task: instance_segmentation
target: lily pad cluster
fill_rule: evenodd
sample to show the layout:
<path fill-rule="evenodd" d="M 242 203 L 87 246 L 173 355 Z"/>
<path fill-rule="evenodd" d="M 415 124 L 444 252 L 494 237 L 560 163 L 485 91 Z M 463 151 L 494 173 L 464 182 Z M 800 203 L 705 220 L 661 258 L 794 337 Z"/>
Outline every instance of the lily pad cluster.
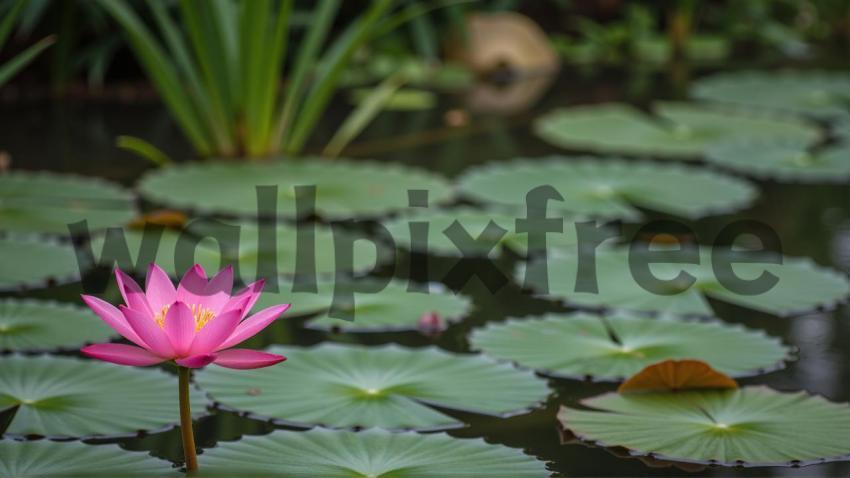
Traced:
<path fill-rule="evenodd" d="M 275 289 L 268 290 L 256 305 L 295 301 L 294 315 L 321 314 L 310 322 L 311 327 L 369 331 L 415 329 L 422 314 L 436 314 L 447 322 L 464 317 L 471 307 L 470 300 L 432 284 L 428 293 L 407 290 L 407 282 L 393 281 L 380 294 L 360 295 L 352 311 L 357 321 L 341 325 L 328 315 L 335 287 L 345 287 L 330 276 L 338 272 L 336 249 L 353 245 L 349 274 L 369 269 L 387 258 L 383 249 L 367 251 L 346 229 L 318 224 L 277 224 L 270 242 L 262 223 L 216 219 L 192 221 L 182 229 L 140 229 L 131 193 L 104 181 L 60 176 L 17 173 L 2 178 L 0 254 L 4 264 L 0 288 L 13 289 L 50 285 L 77 279 L 91 264 L 67 242 L 17 232 L 66 234 L 67 221 L 86 220 L 94 236 L 89 244 L 96 264 L 111 268 L 113 259 L 129 259 L 140 275 L 152 260 L 176 276 L 181 273 L 180 251 L 192 251 L 192 260 L 214 271 L 227 263 L 235 266 L 247 281 L 272 260 L 280 266 Z M 348 427 L 357 425 L 436 429 L 460 425 L 443 407 L 503 416 L 526 411 L 549 395 L 546 384 L 531 373 L 478 356 L 461 356 L 432 349 L 420 350 L 387 347 L 374 351 L 361 347 L 326 346 L 286 352 L 300 364 L 286 369 L 297 379 L 313 377 L 304 387 L 303 400 L 280 412 L 281 419 Z M 216 163 L 172 168 L 151 173 L 139 187 L 149 200 L 194 215 L 252 216 L 257 204 L 255 186 L 270 183 L 281 187 L 272 202 L 278 216 L 292 218 L 303 215 L 293 208 L 302 191 L 292 186 L 316 186 L 316 214 L 331 220 L 379 215 L 406 207 L 408 189 L 427 189 L 434 204 L 451 198 L 451 188 L 440 177 L 403 167 L 373 163 L 285 161 L 252 165 Z M 127 436 L 172 427 L 176 421 L 174 380 L 159 370 L 128 369 L 67 357 L 8 355 L 0 358 L 2 433 L 6 438 L 45 436 L 60 439 Z M 402 476 L 437 476 L 466 469 L 498 476 L 540 476 L 545 473 L 544 463 L 519 451 L 477 440 L 460 440 L 444 435 L 399 434 L 377 429 L 362 433 L 319 429 L 304 433 L 281 432 L 272 439 L 256 439 L 267 448 L 280 438 L 287 451 L 294 451 L 312 475 L 318 469 L 392 473 Z M 170 464 L 140 453 L 125 453 L 114 447 L 43 441 L 0 440 L 0 476 L 63 476 L 67 474 L 157 476 L 173 474 Z M 0 302 L 0 350 L 18 352 L 74 349 L 88 342 L 109 339 L 112 333 L 98 319 L 79 307 L 43 301 L 7 299 Z M 241 473 L 261 470 L 254 456 L 239 455 L 252 439 L 209 451 L 209 471 L 226 473 L 236 462 Z M 205 371 L 197 377 L 226 402 L 241 403 L 227 396 L 227 380 Z M 260 471 L 288 476 L 305 468 L 289 459 Z M 318 278 L 318 294 L 291 291 L 305 279 L 295 273 L 301 271 Z M 286 376 L 246 392 L 249 397 L 281 397 L 279 390 L 263 389 L 266 385 L 281 386 Z M 328 399 L 325 416 L 311 416 L 307 409 L 319 392 Z M 324 447 L 357 444 L 350 455 L 329 460 Z M 498 393 L 494 387 L 506 379 L 519 386 L 513 393 Z M 299 257 L 305 236 L 314 247 L 313 258 Z M 204 413 L 206 402 L 202 394 L 193 394 L 195 413 Z M 275 415 L 252 402 L 239 410 Z M 317 374 L 312 362 L 337 363 Z M 363 408 L 365 416 L 349 415 L 349 405 Z M 386 363 L 394 363 L 400 376 L 387 375 Z M 224 452 L 237 454 L 220 464 L 214 460 Z M 389 448 L 406 454 L 403 460 L 385 453 Z M 351 373 L 347 380 L 333 379 L 335 373 Z M 238 241 L 227 232 L 238 226 Z"/>
<path fill-rule="evenodd" d="M 90 244 L 98 264 L 107 267 L 124 251 L 103 251 L 121 227 L 135 272 L 142 273 L 152 260 L 176 276 L 195 261 L 210 270 L 233 264 L 244 283 L 266 273 L 276 278 L 254 307 L 293 301 L 289 316 L 308 316 L 308 328 L 359 333 L 413 330 L 427 313 L 449 322 L 468 316 L 472 300 L 432 283 L 427 294 L 395 278 L 377 293 L 357 294 L 356 289 L 383 284 L 363 273 L 390 261 L 389 243 L 355 240 L 385 226 L 396 246 L 415 254 L 492 258 L 509 251 L 520 258 L 516 280 L 538 294 L 593 313 L 561 313 L 488 324 L 470 333 L 470 355 L 437 349 L 326 343 L 310 347 L 271 346 L 291 359 L 285 366 L 243 371 L 214 368 L 197 371 L 194 410 L 201 415 L 211 399 L 218 408 L 309 431 L 281 431 L 219 444 L 203 453 L 203 468 L 213 476 L 254 473 L 266 476 L 449 476 L 532 477 L 546 474 L 544 463 L 516 449 L 440 434 L 417 433 L 462 427 L 461 412 L 504 418 L 528 412 L 546 401 L 550 392 L 545 378 L 637 382 L 634 375 L 653 367 L 661 377 L 684 361 L 723 376 L 727 385 L 738 387 L 732 378 L 772 371 L 794 357 L 790 347 L 764 333 L 715 319 L 714 301 L 784 317 L 835 305 L 850 295 L 848 277 L 804 259 L 765 253 L 761 263 L 735 262 L 727 250 L 697 249 L 698 263 L 663 263 L 676 251 L 653 251 L 652 276 L 665 281 L 684 271 L 693 278 L 670 281 L 651 293 L 633 275 L 630 252 L 620 247 L 599 247 L 595 257 L 597 291 L 580 283 L 575 221 L 600 218 L 639 221 L 649 212 L 694 219 L 745 209 L 758 197 L 750 182 L 696 166 L 618 158 L 552 155 L 472 168 L 452 184 L 439 176 L 410 167 L 366 161 L 309 159 L 184 164 L 148 172 L 137 185 L 144 200 L 199 220 L 155 232 L 155 244 L 130 222 L 136 216 L 134 196 L 119 186 L 99 180 L 15 172 L 0 179 L 0 291 L 75 281 L 91 264 L 81 264 L 70 242 L 44 235 L 67 235 L 67 223 L 86 219 L 96 234 Z M 821 143 L 823 130 L 803 117 L 839 121 L 828 130 L 832 138 L 843 138 L 848 82 L 838 75 L 762 77 L 746 74 L 704 80 L 695 94 L 704 104 L 656 103 L 649 112 L 616 103 L 557 110 L 536 120 L 534 130 L 546 141 L 569 150 L 704 161 L 758 179 L 837 181 L 850 177 L 847 145 Z M 559 423 L 584 441 L 668 459 L 725 465 L 805 464 L 850 456 L 850 408 L 802 393 L 792 395 L 755 386 L 722 390 L 633 391 L 621 386 L 622 394 L 606 394 L 560 409 Z M 13 354 L 71 349 L 112 335 L 98 320 L 78 308 L 45 301 L 6 299 L 0 301 L 0 351 L 12 353 L 0 357 L 0 428 L 6 439 L 39 436 L 66 439 L 127 436 L 169 428 L 176 423 L 174 379 L 160 370 L 123 369 L 70 357 Z M 169 474 L 169 463 L 109 446 L 3 439 L 0 444 L 0 477 L 86 473 L 95 461 L 104 473 L 134 476 Z M 547 246 L 555 252 L 544 261 L 516 220 L 524 216 L 529 192 L 550 186 L 562 199 L 548 199 L 549 215 L 563 219 L 563 233 L 548 233 Z M 729 286 L 729 279 L 752 279 L 765 272 L 779 279 L 772 288 L 756 295 Z M 355 303 L 332 303 L 342 287 L 355 293 Z M 429 208 L 416 207 L 413 190 L 428 190 Z M 732 263 L 731 272 L 714 270 L 716 255 Z M 351 264 L 340 264 L 340 247 L 352 247 Z M 354 315 L 354 321 L 335 319 L 332 306 Z M 457 229 L 477 240 L 456 242 Z M 379 220 L 383 223 L 346 224 L 349 219 Z M 293 220 L 265 227 L 273 219 Z"/>
<path fill-rule="evenodd" d="M 587 157 L 552 156 L 534 159 L 526 158 L 476 168 L 468 172 L 460 179 L 459 188 L 464 195 L 478 201 L 519 208 L 526 203 L 526 196 L 535 189 L 550 186 L 563 197 L 563 201 L 550 201 L 549 208 L 582 216 L 628 219 L 641 219 L 641 208 L 692 218 L 696 218 L 715 213 L 735 211 L 749 205 L 757 195 L 756 189 L 747 182 L 693 167 L 611 159 L 603 161 Z"/>
<path fill-rule="evenodd" d="M 741 138 L 769 140 L 794 140 L 808 145 L 818 141 L 823 135 L 814 124 L 791 117 L 776 118 L 758 114 L 737 112 L 705 106 L 682 103 L 658 102 L 650 114 L 624 104 L 614 103 L 566 108 L 553 111 L 537 119 L 534 125 L 535 132 L 543 139 L 565 149 L 603 153 L 638 155 L 660 158 L 694 160 L 700 158 L 710 144 Z"/>

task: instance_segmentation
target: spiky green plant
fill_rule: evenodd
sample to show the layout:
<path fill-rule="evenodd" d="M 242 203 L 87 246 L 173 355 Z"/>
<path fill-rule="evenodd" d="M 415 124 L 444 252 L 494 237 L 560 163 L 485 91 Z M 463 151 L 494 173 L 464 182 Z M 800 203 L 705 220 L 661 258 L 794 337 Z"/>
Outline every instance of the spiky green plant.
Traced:
<path fill-rule="evenodd" d="M 275 154 L 298 154 L 325 110 L 351 57 L 380 27 L 392 8 L 394 0 L 373 0 L 361 15 L 352 21 L 328 44 L 329 34 L 342 0 L 320 0 L 316 2 L 311 18 L 296 48 L 289 46 L 294 0 L 179 0 L 176 18 L 162 0 L 147 0 L 157 33 L 153 32 L 125 0 L 97 0 L 127 32 L 131 47 L 172 114 L 200 156 L 257 157 Z M 291 61 L 286 61 L 290 52 L 294 56 Z"/>
<path fill-rule="evenodd" d="M 0 66 L 0 87 L 4 84 L 28 64 L 42 51 L 52 44 L 54 40 L 53 37 L 47 37 L 29 47 L 10 60 Z M 15 26 L 17 19 L 27 0 L 17 0 L 12 6 L 9 11 L 5 13 L 0 23 L 0 48 L 2 48 Z"/>

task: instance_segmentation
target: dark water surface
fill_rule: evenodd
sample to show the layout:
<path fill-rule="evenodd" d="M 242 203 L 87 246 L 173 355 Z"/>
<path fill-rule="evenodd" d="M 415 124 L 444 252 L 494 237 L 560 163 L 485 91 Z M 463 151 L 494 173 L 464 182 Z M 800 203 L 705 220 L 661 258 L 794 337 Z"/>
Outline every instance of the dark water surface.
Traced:
<path fill-rule="evenodd" d="M 531 110 L 508 115 L 471 113 L 469 127 L 451 128 L 444 125 L 443 115 L 447 109 L 466 106 L 466 96 L 445 96 L 437 109 L 419 113 L 389 113 L 381 117 L 351 150 L 353 156 L 395 161 L 430 169 L 452 177 L 472 165 L 518 157 L 565 153 L 532 136 L 529 126 L 535 115 L 556 107 L 600 101 L 631 101 L 644 106 L 651 98 L 680 98 L 682 90 L 668 73 L 611 71 L 595 74 L 565 70 Z M 162 107 L 155 103 L 19 101 L 3 103 L 4 114 L 0 122 L 0 146 L 11 154 L 14 169 L 47 169 L 108 177 L 131 185 L 148 166 L 141 160 L 114 148 L 114 137 L 124 133 L 146 138 L 176 158 L 190 158 L 191 151 Z M 699 242 L 710 243 L 719 229 L 731 220 L 745 218 L 766 222 L 779 233 L 785 254 L 811 257 L 818 263 L 850 273 L 850 185 L 799 186 L 760 182 L 761 196 L 752 208 L 732 216 L 711 217 L 693 224 Z M 470 425 L 449 433 L 459 437 L 483 437 L 489 441 L 523 449 L 549 462 L 555 476 L 669 476 L 692 475 L 678 468 L 652 468 L 634 458 L 620 458 L 603 449 L 562 443 L 554 418 L 558 406 L 614 389 L 614 385 L 565 380 L 550 380 L 554 392 L 546 408 L 518 417 L 503 419 L 450 412 Z M 850 401 L 850 306 L 785 320 L 728 306 L 717 309 L 722 319 L 765 330 L 800 348 L 799 360 L 780 371 L 742 381 L 767 385 L 782 390 L 806 390 L 842 402 Z M 509 316 L 525 316 L 566 309 L 554 303 L 532 299 L 512 284 L 493 296 L 476 281 L 462 291 L 474 297 L 475 308 L 471 316 L 442 335 L 435 344 L 457 352 L 469 351 L 465 338 L 469 330 L 490 321 L 500 321 Z M 274 343 L 307 345 L 327 340 L 373 344 L 396 342 L 411 346 L 425 346 L 436 342 L 415 333 L 334 335 L 303 329 L 298 320 L 282 320 L 247 345 L 256 347 Z M 227 413 L 218 413 L 197 422 L 198 444 L 203 448 L 248 434 L 268 433 L 274 426 Z M 832 463 L 801 468 L 743 469 L 710 468 L 693 474 L 697 476 L 850 476 L 850 463 Z M 119 442 L 131 450 L 151 450 L 154 455 L 174 460 L 181 460 L 179 434 L 174 431 Z M 342 102 L 325 119 L 316 137 L 328 138 L 347 108 Z M 76 301 L 79 287 L 72 285 L 29 294 Z M 451 265 L 454 261 L 436 260 L 434 269 Z M 509 269 L 514 259 L 506 258 L 500 264 Z M 402 266 L 395 274 L 405 274 Z"/>

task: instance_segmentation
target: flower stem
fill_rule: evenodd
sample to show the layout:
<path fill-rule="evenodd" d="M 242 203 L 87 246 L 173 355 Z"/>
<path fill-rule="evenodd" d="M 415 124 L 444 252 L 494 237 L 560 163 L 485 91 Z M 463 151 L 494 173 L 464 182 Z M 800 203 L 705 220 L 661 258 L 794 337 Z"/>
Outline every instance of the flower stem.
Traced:
<path fill-rule="evenodd" d="M 191 473 L 198 470 L 197 460 L 190 403 L 190 369 L 185 367 L 178 367 L 179 383 L 179 400 L 181 431 L 185 461 L 187 472 Z"/>

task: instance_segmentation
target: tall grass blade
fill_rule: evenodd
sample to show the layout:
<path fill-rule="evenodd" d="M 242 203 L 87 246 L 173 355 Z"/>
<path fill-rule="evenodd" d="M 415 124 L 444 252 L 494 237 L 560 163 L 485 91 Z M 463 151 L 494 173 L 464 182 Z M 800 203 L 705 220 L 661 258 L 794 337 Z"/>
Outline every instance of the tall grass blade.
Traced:
<path fill-rule="evenodd" d="M 288 35 L 290 28 L 290 23 L 294 5 L 294 0 L 284 0 L 279 9 L 270 43 L 271 47 L 263 74 L 263 81 L 261 87 L 261 97 L 258 122 L 260 129 L 259 136 L 262 140 L 263 145 L 267 148 L 270 143 L 274 118 L 273 117 L 278 101 L 278 95 L 281 82 L 282 69 L 286 56 Z M 266 153 L 271 152 L 267 149 Z"/>
<path fill-rule="evenodd" d="M 341 36 L 330 49 L 317 74 L 318 80 L 310 90 L 302 108 L 297 117 L 297 121 L 293 124 L 294 130 L 283 151 L 293 154 L 298 154 L 302 148 L 309 134 L 315 126 L 337 86 L 344 68 L 349 62 L 354 53 L 369 39 L 374 30 L 375 25 L 381 20 L 392 5 L 394 0 L 375 0 L 367 11 L 349 27 L 348 31 Z"/>
<path fill-rule="evenodd" d="M 158 166 L 167 166 L 173 163 L 172 159 L 168 155 L 158 148 L 145 140 L 131 136 L 119 136 L 116 141 L 116 146 L 124 150 L 129 151 Z"/>
<path fill-rule="evenodd" d="M 219 153 L 226 156 L 235 155 L 237 151 L 234 141 L 236 128 L 234 123 L 235 111 L 230 100 L 229 88 L 231 83 L 228 79 L 229 72 L 226 67 L 226 58 L 222 36 L 214 20 L 212 11 L 217 3 L 211 1 L 179 0 L 180 9 L 189 40 L 200 68 L 200 75 L 210 102 L 213 115 L 212 125 L 215 131 L 215 139 L 219 147 Z"/>
<path fill-rule="evenodd" d="M 188 88 L 187 95 L 194 106 L 200 118 L 213 118 L 213 112 L 205 87 L 201 82 L 197 66 L 192 58 L 184 37 L 182 33 L 173 20 L 167 9 L 167 4 L 159 0 L 148 0 L 147 3 L 167 47 L 180 73 L 185 79 Z M 214 138 L 221 132 L 211 128 L 209 122 L 203 122 L 197 126 L 205 130 L 207 137 Z"/>
<path fill-rule="evenodd" d="M 323 151 L 323 156 L 334 157 L 339 156 L 346 146 L 367 127 L 382 110 L 387 103 L 406 81 L 405 75 L 398 73 L 389 77 L 371 91 L 349 115 L 333 136 Z"/>
<path fill-rule="evenodd" d="M 418 17 L 439 9 L 445 8 L 449 11 L 459 9 L 451 8 L 463 4 L 476 2 L 479 0 L 441 0 L 429 3 L 419 2 L 415 2 L 397 12 L 390 15 L 378 26 L 374 35 L 375 38 L 382 36 L 391 32 Z"/>
<path fill-rule="evenodd" d="M 7 62 L 0 66 L 0 87 L 4 84 L 28 64 L 45 49 L 55 42 L 55 37 L 51 36 L 39 41 L 26 49 Z"/>
<path fill-rule="evenodd" d="M 0 48 L 2 48 L 14 27 L 19 16 L 27 0 L 17 0 L 5 15 L 0 23 Z"/>
<path fill-rule="evenodd" d="M 271 59 L 267 57 L 267 44 L 270 40 L 268 15 L 271 5 L 270 0 L 258 0 L 242 3 L 240 32 L 241 36 L 240 47 L 242 100 L 244 108 L 244 138 L 248 154 L 253 156 L 261 154 L 265 147 L 264 143 L 262 121 L 262 110 L 264 101 L 268 100 L 263 89 L 263 75 L 266 63 Z"/>
<path fill-rule="evenodd" d="M 413 43 L 420 56 L 428 62 L 432 62 L 436 61 L 438 56 L 437 49 L 438 41 L 434 26 L 426 16 L 415 16 L 411 21 L 411 28 L 413 36 Z"/>
<path fill-rule="evenodd" d="M 321 0 L 313 15 L 313 21 L 310 26 L 306 37 L 300 47 L 289 79 L 285 96 L 272 137 L 271 149 L 278 150 L 286 141 L 285 136 L 301 99 L 303 87 L 311 68 L 317 63 L 320 49 L 327 35 L 340 4 L 340 0 Z"/>

